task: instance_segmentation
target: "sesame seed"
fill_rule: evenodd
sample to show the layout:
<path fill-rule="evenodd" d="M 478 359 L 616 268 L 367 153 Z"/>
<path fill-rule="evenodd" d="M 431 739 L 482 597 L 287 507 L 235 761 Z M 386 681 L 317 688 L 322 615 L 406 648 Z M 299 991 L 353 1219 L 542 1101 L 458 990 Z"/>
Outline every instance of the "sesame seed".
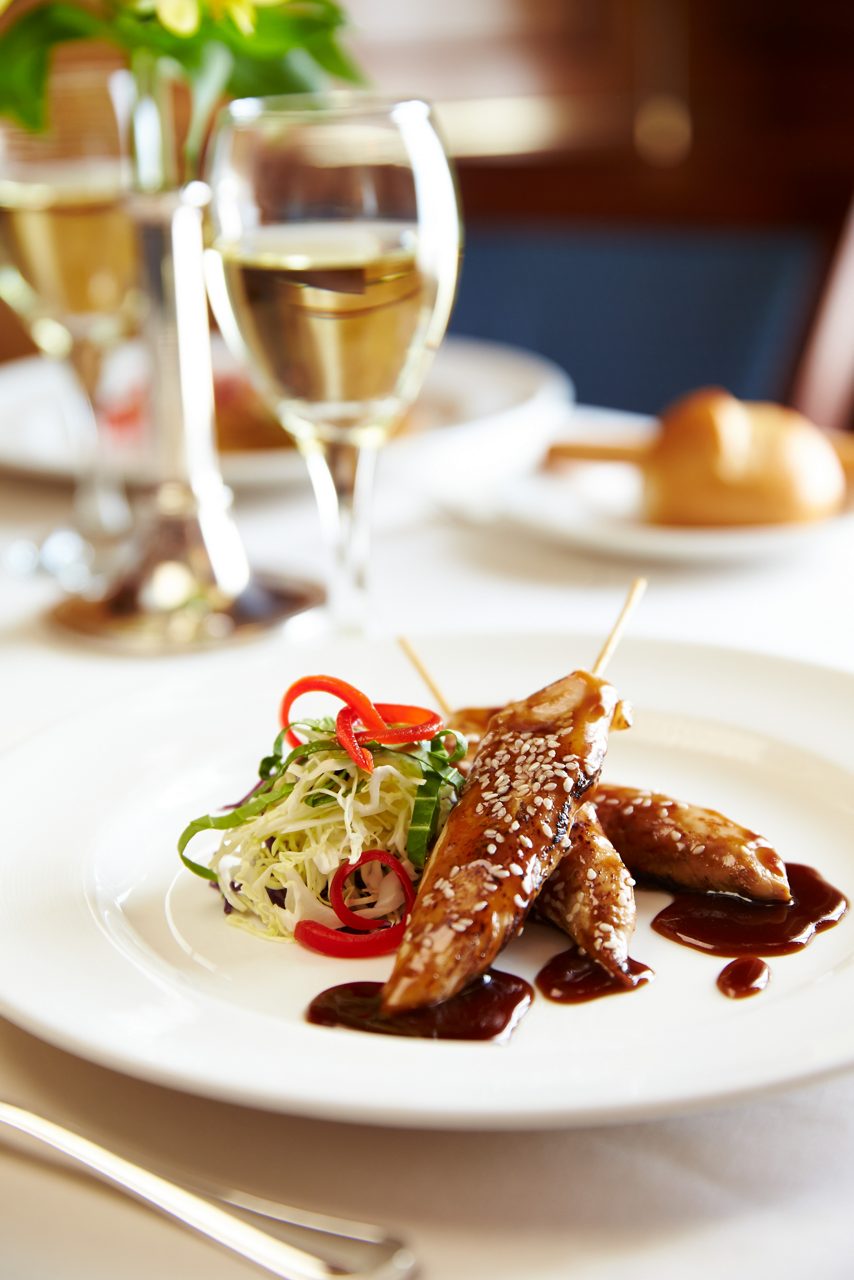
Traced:
<path fill-rule="evenodd" d="M 531 839 L 523 835 L 519 837 L 519 843 L 530 850 L 533 846 L 533 843 Z"/>

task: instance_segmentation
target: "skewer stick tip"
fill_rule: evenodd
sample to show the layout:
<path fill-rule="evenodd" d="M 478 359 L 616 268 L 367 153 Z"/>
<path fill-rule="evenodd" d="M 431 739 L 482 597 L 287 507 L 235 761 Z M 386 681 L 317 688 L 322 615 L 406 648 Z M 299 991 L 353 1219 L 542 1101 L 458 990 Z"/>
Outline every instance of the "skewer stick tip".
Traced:
<path fill-rule="evenodd" d="M 648 580 L 644 577 L 638 577 L 632 583 L 619 614 L 597 657 L 592 669 L 592 674 L 597 677 L 602 676 L 617 646 L 632 613 L 642 597 L 648 585 Z"/>
<path fill-rule="evenodd" d="M 400 635 L 396 638 L 398 645 L 417 672 L 430 692 L 445 720 L 450 719 L 453 714 L 453 709 L 445 697 L 409 640 L 406 636 Z"/>

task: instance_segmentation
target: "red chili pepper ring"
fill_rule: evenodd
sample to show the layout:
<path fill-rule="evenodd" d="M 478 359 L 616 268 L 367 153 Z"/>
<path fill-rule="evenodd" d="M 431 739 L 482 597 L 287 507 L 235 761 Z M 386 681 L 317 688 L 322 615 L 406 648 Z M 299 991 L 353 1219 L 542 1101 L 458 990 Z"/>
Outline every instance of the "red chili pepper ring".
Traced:
<path fill-rule="evenodd" d="M 338 958 L 368 958 L 384 955 L 397 950 L 404 936 L 405 924 L 381 928 L 369 933 L 347 933 L 311 920 L 302 920 L 296 924 L 294 935 L 298 943 L 323 955 Z"/>
<path fill-rule="evenodd" d="M 330 883 L 329 894 L 330 904 L 343 925 L 361 931 L 371 931 L 381 927 L 376 919 L 369 919 L 354 912 L 346 905 L 344 898 L 344 887 L 348 878 L 360 868 L 370 862 L 379 862 L 396 875 L 402 886 L 406 905 L 406 913 L 410 911 L 415 900 L 415 890 L 400 860 L 386 851 L 379 849 L 365 850 L 355 862 L 343 862 Z"/>
<path fill-rule="evenodd" d="M 318 922 L 308 920 L 297 922 L 294 933 L 295 939 L 301 944 L 324 955 L 342 958 L 370 957 L 384 955 L 396 950 L 403 938 L 406 925 L 405 920 L 395 925 L 369 920 L 352 911 L 345 904 L 343 894 L 345 882 L 350 875 L 368 862 L 379 861 L 398 877 L 403 888 L 408 914 L 415 900 L 415 890 L 401 862 L 387 851 L 375 849 L 364 851 L 355 862 L 345 862 L 338 869 L 330 885 L 330 902 L 343 925 L 358 930 L 355 934 L 332 928 Z"/>

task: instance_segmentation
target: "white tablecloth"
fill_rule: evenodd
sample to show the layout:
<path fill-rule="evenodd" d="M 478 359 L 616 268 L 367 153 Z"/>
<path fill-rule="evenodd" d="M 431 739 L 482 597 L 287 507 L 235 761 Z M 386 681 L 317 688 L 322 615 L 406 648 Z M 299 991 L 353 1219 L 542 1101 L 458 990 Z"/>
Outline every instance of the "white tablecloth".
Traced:
<path fill-rule="evenodd" d="M 813 1268 L 830 1280 L 854 1274 L 854 1074 L 709 1114 L 627 1127 L 525 1135 L 425 1133 L 370 1130 L 241 1110 L 134 1081 L 72 1057 L 0 1023 L 0 1095 L 31 1106 L 155 1167 L 350 1216 L 383 1221 L 409 1239 L 429 1280 L 676 1280 L 734 1275 L 793 1280 Z M 508 529 L 464 527 L 424 503 L 390 459 L 381 478 L 374 579 L 377 630 L 607 629 L 635 565 L 588 557 Z M 61 1276 L 65 1280 L 146 1280 L 153 1275 L 222 1280 L 257 1273 L 109 1190 L 0 1146 L 0 1275 L 16 1280 Z M 809 554 L 756 568 L 654 568 L 649 594 L 633 625 L 635 633 L 706 640 L 793 655 L 854 670 L 854 547 L 842 541 L 819 556 Z M 59 717 L 150 681 L 180 662 L 204 663 L 205 655 L 152 662 L 113 657 L 57 639 L 39 619 L 56 593 L 49 583 L 16 580 L 0 569 L 0 747 L 39 732 Z M 299 491 L 240 497 L 237 510 L 250 553 L 259 567 L 321 574 L 322 561 L 310 497 Z M 5 476 L 0 479 L 0 558 L 14 536 L 41 531 L 66 515 L 68 491 Z"/>

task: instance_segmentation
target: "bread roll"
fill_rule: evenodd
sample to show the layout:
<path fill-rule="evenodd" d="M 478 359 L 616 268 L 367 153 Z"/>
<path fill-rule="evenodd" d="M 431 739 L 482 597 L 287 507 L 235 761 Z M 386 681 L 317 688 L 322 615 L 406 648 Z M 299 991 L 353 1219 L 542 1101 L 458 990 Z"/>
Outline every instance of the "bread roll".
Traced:
<path fill-rule="evenodd" d="M 661 415 L 661 430 L 643 462 L 645 517 L 659 524 L 704 526 L 751 525 L 820 520 L 837 512 L 845 499 L 845 476 L 837 454 L 827 437 L 798 412 L 770 403 L 743 403 L 720 389 L 702 389 L 679 400 Z"/>

